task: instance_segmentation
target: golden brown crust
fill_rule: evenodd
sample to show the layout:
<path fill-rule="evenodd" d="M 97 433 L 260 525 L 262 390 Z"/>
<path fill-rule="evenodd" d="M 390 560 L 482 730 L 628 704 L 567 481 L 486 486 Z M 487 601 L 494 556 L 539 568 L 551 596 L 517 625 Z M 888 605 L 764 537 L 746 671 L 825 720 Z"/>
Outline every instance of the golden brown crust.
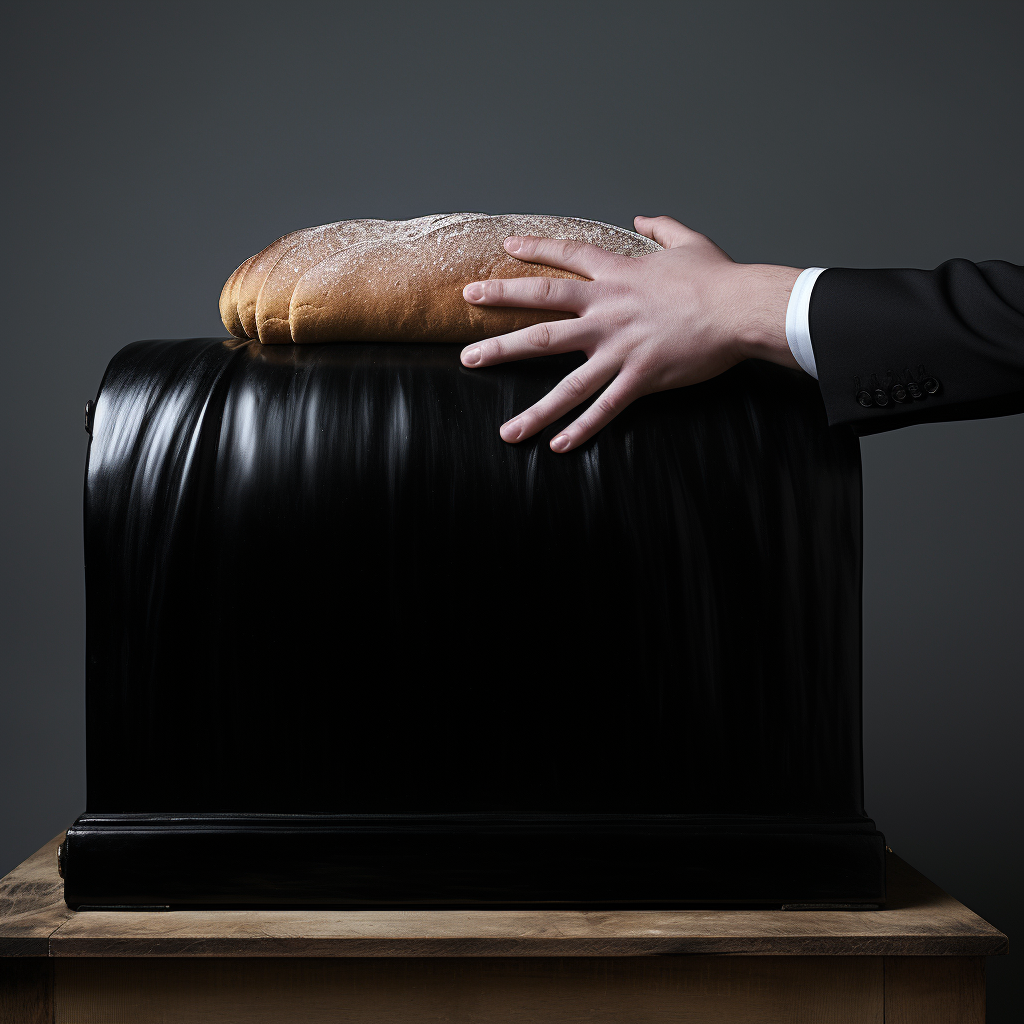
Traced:
<path fill-rule="evenodd" d="M 237 301 L 238 287 L 241 280 L 252 261 L 256 259 L 255 255 L 245 260 L 232 274 L 228 279 L 223 288 L 220 296 L 219 305 L 220 316 L 225 327 L 232 336 L 242 339 L 246 337 L 242 326 L 237 315 Z"/>
<path fill-rule="evenodd" d="M 383 221 L 352 220 L 329 224 L 309 229 L 284 249 L 267 272 L 257 294 L 254 311 L 256 335 L 263 344 L 289 343 L 291 339 L 288 318 L 288 306 L 294 282 L 308 267 L 328 255 L 370 236 L 374 224 L 388 223 Z"/>
<path fill-rule="evenodd" d="M 396 225 L 420 224 L 425 228 L 442 220 L 444 215 L 432 215 L 407 222 L 364 219 L 338 222 L 307 230 L 300 239 L 288 247 L 277 260 L 265 279 L 258 295 L 256 307 L 256 328 L 260 341 L 265 344 L 290 343 L 289 304 L 295 285 L 306 271 L 328 257 L 354 244 L 386 238 L 395 230 Z"/>
<path fill-rule="evenodd" d="M 289 247 L 297 242 L 310 232 L 316 231 L 318 227 L 310 227 L 291 232 L 277 239 L 254 257 L 238 283 L 237 316 L 247 338 L 257 339 L 256 308 L 259 292 L 267 276 L 279 258 Z"/>
<path fill-rule="evenodd" d="M 623 255 L 638 257 L 661 248 L 648 238 L 615 226 L 573 218 L 527 215 L 448 214 L 397 222 L 352 221 L 294 232 L 254 257 L 238 288 L 238 319 L 242 329 L 268 343 L 354 340 L 440 340 L 463 343 L 547 321 L 569 318 L 572 314 L 549 310 L 476 306 L 464 301 L 461 289 L 472 281 L 496 278 L 535 277 L 573 278 L 577 275 L 541 264 L 526 263 L 509 256 L 502 243 L 510 234 L 528 234 L 587 242 Z M 288 299 L 287 321 L 282 313 Z"/>

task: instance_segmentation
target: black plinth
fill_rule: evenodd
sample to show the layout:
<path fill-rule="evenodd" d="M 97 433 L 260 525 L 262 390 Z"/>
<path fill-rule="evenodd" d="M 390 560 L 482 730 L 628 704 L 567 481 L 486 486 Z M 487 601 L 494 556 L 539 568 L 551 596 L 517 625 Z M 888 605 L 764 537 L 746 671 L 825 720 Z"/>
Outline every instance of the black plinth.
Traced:
<path fill-rule="evenodd" d="M 75 905 L 245 905 L 257 900 L 268 905 L 320 904 L 326 900 L 355 906 L 532 904 L 664 906 L 679 903 L 877 903 L 885 850 L 872 824 L 861 819 L 772 819 L 621 815 L 475 815 L 415 816 L 82 815 L 71 830 L 65 866 L 67 900 Z M 80 879 L 89 879 L 89 889 L 78 889 Z"/>
<path fill-rule="evenodd" d="M 582 450 L 563 457 L 546 448 L 554 430 L 516 447 L 499 440 L 498 424 L 543 394 L 579 361 L 572 356 L 467 372 L 452 345 L 346 345 L 266 349 L 206 341 L 137 343 L 113 358 L 95 403 L 86 487 L 88 810 L 70 831 L 63 858 L 69 905 L 100 905 L 878 903 L 884 897 L 883 840 L 862 808 L 860 713 L 860 470 L 856 438 L 828 427 L 813 380 L 766 364 L 744 363 L 714 382 L 641 400 Z"/>

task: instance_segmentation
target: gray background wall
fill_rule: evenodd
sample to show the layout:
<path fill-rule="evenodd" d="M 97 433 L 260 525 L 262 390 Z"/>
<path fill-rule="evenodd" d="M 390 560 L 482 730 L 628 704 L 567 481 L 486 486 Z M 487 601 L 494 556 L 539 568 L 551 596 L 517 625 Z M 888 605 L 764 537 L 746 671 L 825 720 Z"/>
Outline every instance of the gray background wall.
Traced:
<path fill-rule="evenodd" d="M 405 217 L 445 210 L 560 212 L 628 224 L 635 213 L 669 213 L 715 238 L 736 260 L 808 265 L 932 267 L 953 256 L 1023 262 L 1024 4 L 1014 3 L 716 3 L 281 4 L 33 5 L 5 25 L 7 126 L 2 425 L 0 739 L 0 871 L 8 870 L 66 825 L 84 807 L 83 606 L 80 506 L 85 441 L 81 411 L 114 351 L 138 338 L 220 335 L 217 298 L 222 281 L 241 260 L 293 227 L 356 216 Z M 1005 931 L 1021 935 L 1021 626 L 1024 597 L 1024 416 L 998 420 L 924 426 L 865 439 L 865 703 L 868 806 L 898 852 Z M 990 964 L 991 1021 L 1007 1021 L 1015 1001 L 1012 958 Z"/>

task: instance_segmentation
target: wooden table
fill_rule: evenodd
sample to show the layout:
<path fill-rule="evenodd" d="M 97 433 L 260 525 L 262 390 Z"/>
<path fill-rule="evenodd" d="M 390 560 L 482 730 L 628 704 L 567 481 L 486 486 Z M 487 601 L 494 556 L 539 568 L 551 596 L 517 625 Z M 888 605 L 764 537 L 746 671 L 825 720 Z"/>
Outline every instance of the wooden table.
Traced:
<path fill-rule="evenodd" d="M 893 855 L 889 862 L 890 903 L 884 911 L 681 910 L 547 911 L 258 911 L 70 912 L 64 904 L 55 853 L 60 835 L 0 881 L 0 1020 L 26 1024 L 293 1022 L 477 1022 L 608 1022 L 694 1024 L 805 1022 L 816 1024 L 975 1024 L 984 1020 L 984 956 L 1006 953 L 1007 938 Z"/>

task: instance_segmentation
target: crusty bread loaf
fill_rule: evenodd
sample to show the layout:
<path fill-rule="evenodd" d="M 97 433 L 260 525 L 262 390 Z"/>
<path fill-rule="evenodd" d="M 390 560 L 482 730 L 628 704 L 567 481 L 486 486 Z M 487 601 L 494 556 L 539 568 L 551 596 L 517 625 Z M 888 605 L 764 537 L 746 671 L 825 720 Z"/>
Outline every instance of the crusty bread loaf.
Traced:
<path fill-rule="evenodd" d="M 221 295 L 221 317 L 228 330 L 237 337 L 259 338 L 264 343 L 354 340 L 441 340 L 462 343 L 573 315 L 551 310 L 475 306 L 462 299 L 462 288 L 471 281 L 532 276 L 571 278 L 577 275 L 541 264 L 526 263 L 509 256 L 502 243 L 510 235 L 534 235 L 588 242 L 623 255 L 638 257 L 660 249 L 657 243 L 626 229 L 593 221 L 541 215 L 444 214 L 403 221 L 345 221 L 290 233 L 247 261 L 227 280 Z"/>
<path fill-rule="evenodd" d="M 288 307 L 295 282 L 308 267 L 334 253 L 355 243 L 375 237 L 378 229 L 389 222 L 377 220 L 351 220 L 303 230 L 293 244 L 287 246 L 271 266 L 258 284 L 254 278 L 252 283 L 255 293 L 251 297 L 254 307 L 255 336 L 266 342 L 291 342 L 288 318 Z"/>
<path fill-rule="evenodd" d="M 229 333 L 236 337 L 242 338 L 246 337 L 245 332 L 238 317 L 237 309 L 239 285 L 250 265 L 258 257 L 254 255 L 242 263 L 230 276 L 222 289 L 219 306 L 222 321 Z"/>
<path fill-rule="evenodd" d="M 427 230 L 451 216 L 442 214 L 423 217 L 408 221 L 394 221 L 362 219 L 336 222 L 297 230 L 281 237 L 259 253 L 246 260 L 230 277 L 222 290 L 220 304 L 222 322 L 235 337 L 255 339 L 260 336 L 269 343 L 291 342 L 288 320 L 288 306 L 295 283 L 307 269 L 341 249 L 363 241 L 382 240 L 397 229 L 412 232 Z M 464 216 L 487 217 L 482 214 Z M 265 289 L 269 277 L 270 285 Z"/>
<path fill-rule="evenodd" d="M 291 341 L 289 314 L 290 301 L 296 284 L 307 270 L 344 249 L 365 242 L 382 241 L 401 227 L 414 231 L 426 231 L 442 222 L 447 215 L 432 215 L 409 221 L 361 220 L 344 221 L 305 230 L 299 239 L 279 257 L 261 285 L 256 302 L 256 332 L 262 343 L 286 343 Z"/>
<path fill-rule="evenodd" d="M 257 338 L 256 321 L 256 306 L 259 292 L 268 274 L 280 256 L 309 232 L 316 228 L 306 228 L 286 234 L 246 262 L 246 269 L 239 279 L 237 287 L 236 318 L 246 337 Z"/>

